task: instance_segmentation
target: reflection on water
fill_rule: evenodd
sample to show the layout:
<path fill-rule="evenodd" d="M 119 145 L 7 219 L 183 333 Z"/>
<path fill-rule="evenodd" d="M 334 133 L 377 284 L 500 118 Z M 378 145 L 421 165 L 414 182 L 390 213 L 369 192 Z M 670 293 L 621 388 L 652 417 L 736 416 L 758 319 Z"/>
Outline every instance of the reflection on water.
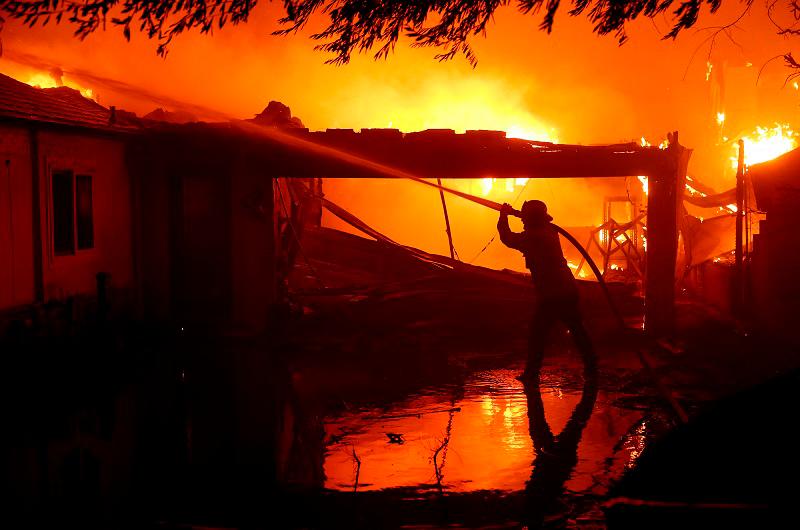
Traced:
<path fill-rule="evenodd" d="M 529 411 L 529 398 L 512 370 L 490 370 L 473 374 L 461 385 L 429 388 L 389 407 L 354 410 L 326 419 L 325 429 L 328 442 L 324 465 L 327 489 L 352 490 L 358 473 L 357 490 L 362 491 L 401 487 L 440 487 L 447 491 L 462 492 L 488 489 L 510 491 L 523 490 L 536 474 L 536 466 L 544 467 L 556 446 L 541 443 L 544 453 L 533 445 L 538 434 L 563 440 L 561 447 L 572 444 L 573 461 L 558 482 L 570 491 L 598 493 L 608 475 L 607 460 L 615 451 L 615 446 L 640 416 L 637 412 L 612 407 L 605 392 L 585 394 L 580 388 L 569 390 L 550 385 L 546 379 L 540 391 L 532 393 L 535 410 Z M 559 438 L 561 431 L 576 423 L 575 415 L 580 415 L 572 435 Z M 542 423 L 529 430 L 529 421 Z"/>
<path fill-rule="evenodd" d="M 552 429 L 547 421 L 541 392 L 539 388 L 527 391 L 530 434 L 536 454 L 532 467 L 532 474 L 526 486 L 527 499 L 526 522 L 529 527 L 538 528 L 543 524 L 547 516 L 561 511 L 558 504 L 560 496 L 578 461 L 578 447 L 582 437 L 582 433 L 590 418 L 597 398 L 597 380 L 593 378 L 585 383 L 580 399 L 562 430 L 557 435 Z"/>

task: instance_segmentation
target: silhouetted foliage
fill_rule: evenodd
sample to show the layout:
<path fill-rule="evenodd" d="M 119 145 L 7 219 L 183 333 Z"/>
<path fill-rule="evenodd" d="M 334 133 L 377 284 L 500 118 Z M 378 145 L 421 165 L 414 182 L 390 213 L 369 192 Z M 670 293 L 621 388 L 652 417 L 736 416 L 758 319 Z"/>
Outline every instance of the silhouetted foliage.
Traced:
<path fill-rule="evenodd" d="M 411 37 L 414 46 L 432 46 L 444 50 L 435 57 L 443 61 L 461 53 L 474 65 L 476 59 L 469 42 L 471 37 L 484 34 L 497 9 L 513 2 L 506 0 L 283 0 L 285 15 L 279 20 L 284 27 L 275 34 L 288 34 L 303 28 L 316 12 L 328 17 L 328 26 L 311 37 L 322 42 L 316 48 L 334 54 L 328 63 L 347 64 L 353 52 L 366 52 L 377 46 L 376 58 L 387 57 L 401 35 Z M 0 16 L 21 20 L 29 26 L 66 21 L 75 26 L 76 37 L 84 38 L 109 22 L 121 28 L 125 38 L 130 39 L 131 27 L 137 27 L 150 38 L 158 39 L 158 54 L 165 55 L 173 38 L 185 31 L 195 29 L 206 33 L 229 22 L 234 25 L 246 21 L 258 2 L 254 0 L 36 0 L 26 1 L 0 0 Z M 703 5 L 715 12 L 723 0 L 572 0 L 568 13 L 572 16 L 587 16 L 593 23 L 595 32 L 602 35 L 614 33 L 621 44 L 626 40 L 625 24 L 640 16 L 651 17 L 664 13 L 673 15 L 673 26 L 664 38 L 675 38 L 681 31 L 694 26 Z M 560 0 L 517 0 L 512 4 L 523 14 L 541 15 L 540 29 L 552 31 L 556 14 L 561 6 Z M 753 0 L 743 0 L 748 7 Z"/>

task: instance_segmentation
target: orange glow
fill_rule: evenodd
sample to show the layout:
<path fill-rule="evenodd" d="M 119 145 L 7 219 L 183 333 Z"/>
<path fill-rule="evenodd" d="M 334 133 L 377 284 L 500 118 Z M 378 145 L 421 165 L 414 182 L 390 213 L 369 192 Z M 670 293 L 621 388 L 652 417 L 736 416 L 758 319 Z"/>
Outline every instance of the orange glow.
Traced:
<path fill-rule="evenodd" d="M 30 85 L 37 88 L 52 88 L 60 86 L 53 77 L 47 74 L 41 73 L 35 73 L 29 77 L 29 79 L 25 82 Z"/>
<path fill-rule="evenodd" d="M 744 145 L 745 165 L 752 165 L 771 160 L 798 147 L 798 134 L 787 124 L 775 124 L 775 127 L 757 127 L 753 133 L 743 137 Z M 731 157 L 731 167 L 737 170 L 738 162 L 738 145 L 734 144 L 734 153 Z"/>
<path fill-rule="evenodd" d="M 480 180 L 481 195 L 485 197 L 490 193 L 493 187 L 495 179 L 489 178 L 484 178 Z"/>
<path fill-rule="evenodd" d="M 644 194 L 647 195 L 649 191 L 648 182 L 648 177 L 640 175 L 637 177 L 641 184 L 642 188 Z M 643 135 L 640 139 L 640 143 L 642 147 L 651 147 L 652 145 Z M 658 148 L 663 150 L 669 147 L 669 142 L 666 138 L 658 144 Z M 723 117 L 724 120 L 724 114 Z"/>
<path fill-rule="evenodd" d="M 504 178 L 500 179 L 487 177 L 479 180 L 479 190 L 481 196 L 486 197 L 493 195 L 499 200 L 506 201 L 506 195 L 510 193 L 519 192 L 524 189 L 529 179 L 527 178 Z M 458 187 L 463 188 L 463 185 Z"/>
<path fill-rule="evenodd" d="M 571 261 L 568 261 L 568 267 L 573 271 L 573 275 L 575 275 L 575 273 L 578 269 L 578 265 Z M 582 269 L 577 273 L 577 277 L 581 278 L 585 278 L 587 277 L 587 273 Z"/>
<path fill-rule="evenodd" d="M 498 87 L 495 82 L 483 82 L 465 79 L 454 83 L 463 87 L 457 91 L 430 90 L 417 99 L 415 109 L 406 108 L 402 114 L 393 116 L 386 126 L 409 132 L 431 128 L 446 127 L 459 133 L 469 130 L 486 130 L 505 131 L 507 137 L 534 141 L 558 143 L 558 136 L 555 128 L 546 124 L 511 99 L 497 97 L 496 91 Z M 521 191 L 528 182 L 528 178 L 498 178 L 486 177 L 479 180 L 477 191 L 473 185 L 464 190 L 505 202 L 510 194 Z M 386 111 L 379 105 L 372 105 L 376 116 L 365 116 L 368 124 L 380 120 Z M 457 188 L 465 189 L 460 183 Z"/>
<path fill-rule="evenodd" d="M 364 491 L 398 487 L 414 487 L 436 484 L 437 476 L 434 466 L 434 453 L 441 475 L 441 485 L 448 491 L 505 490 L 521 490 L 530 478 L 535 455 L 529 427 L 527 398 L 520 383 L 515 378 L 516 372 L 508 370 L 494 370 L 475 374 L 466 384 L 464 397 L 452 403 L 450 395 L 417 395 L 388 409 L 351 412 L 325 422 L 326 437 L 336 441 L 327 447 L 324 465 L 327 489 L 352 490 L 355 476 L 353 450 L 361 461 L 358 490 Z M 570 482 L 575 487 L 591 482 L 593 474 L 605 464 L 602 456 L 610 453 L 636 414 L 616 409 L 612 415 L 593 414 L 583 433 L 583 441 L 578 449 L 579 460 Z M 574 392 L 565 392 L 557 387 L 541 392 L 546 421 L 555 436 L 562 431 L 579 400 L 579 395 Z M 387 433 L 402 434 L 402 443 L 390 443 Z"/>
<path fill-rule="evenodd" d="M 102 93 L 102 103 L 144 114 L 158 107 L 179 110 L 153 100 L 148 93 L 246 118 L 262 110 L 270 99 L 284 102 L 310 129 L 391 127 L 410 132 L 429 128 L 506 130 L 507 136 L 543 141 L 590 144 L 625 142 L 645 134 L 656 142 L 665 131 L 680 129 L 683 144 L 695 149 L 690 169 L 717 189 L 728 189 L 731 183 L 720 182 L 729 164 L 728 156 L 707 156 L 720 136 L 706 134 L 721 109 L 728 110 L 723 129 L 731 136 L 744 123 L 771 123 L 796 111 L 797 91 L 781 90 L 786 75 L 778 68 L 767 68 L 756 85 L 757 68 L 733 68 L 742 52 L 717 46 L 706 62 L 703 51 L 693 60 L 698 43 L 686 37 L 666 46 L 647 20 L 631 24 L 631 43 L 620 48 L 614 38 L 597 37 L 587 30 L 586 20 L 566 16 L 551 35 L 530 30 L 534 18 L 518 14 L 511 6 L 500 10 L 486 37 L 473 39 L 480 65 L 474 69 L 460 59 L 439 64 L 434 58 L 435 50 L 412 48 L 404 38 L 387 61 L 372 61 L 370 54 L 354 55 L 351 64 L 339 68 L 323 64 L 327 54 L 316 52 L 307 35 L 320 29 L 317 19 L 298 35 L 288 38 L 269 38 L 281 9 L 280 1 L 260 5 L 247 24 L 215 31 L 213 35 L 187 34 L 176 40 L 166 60 L 154 55 L 155 43 L 135 31 L 129 43 L 117 31 L 99 32 L 84 41 L 75 40 L 68 25 L 29 28 L 8 20 L 3 31 L 4 48 L 0 71 L 39 86 L 55 86 L 48 72 L 55 67 L 64 70 L 63 84 L 76 88 L 90 98 Z M 449 254 L 438 195 L 409 183 L 325 181 L 325 189 L 332 199 L 397 241 L 440 254 Z M 447 182 L 452 187 L 519 207 L 522 201 L 534 198 L 544 200 L 556 223 L 569 229 L 596 226 L 602 222 L 603 197 L 625 195 L 624 181 L 567 179 L 562 181 L 502 179 L 483 174 L 483 180 Z M 525 270 L 523 259 L 496 240 L 480 253 L 496 233 L 496 214 L 448 196 L 454 243 L 463 260 L 491 267 Z M 756 21 L 748 19 L 748 32 L 740 37 L 750 62 L 761 64 L 784 49 L 784 42 L 769 48 Z M 727 23 L 739 10 L 733 3 L 707 19 L 707 24 Z M 144 90 L 127 92 L 100 79 L 119 81 Z M 326 216 L 326 226 L 348 229 Z M 720 89 L 727 99 L 713 100 Z M 659 68 L 653 68 L 653 56 L 659 56 Z M 43 61 L 27 61 L 26 54 Z"/>
<path fill-rule="evenodd" d="M 89 88 L 83 87 L 71 81 L 66 81 L 61 83 L 52 75 L 40 72 L 35 72 L 22 81 L 31 86 L 38 88 L 54 88 L 64 86 L 77 90 L 85 97 L 96 101 L 97 97 L 93 90 Z"/>
<path fill-rule="evenodd" d="M 648 178 L 647 176 L 641 176 L 641 175 L 637 177 L 641 184 L 643 192 L 646 196 L 649 193 Z"/>
<path fill-rule="evenodd" d="M 441 85 L 428 87 L 414 95 L 413 106 L 406 106 L 402 108 L 388 109 L 380 102 L 388 96 L 380 91 L 363 94 L 360 101 L 359 119 L 362 127 L 378 126 L 394 128 L 407 132 L 436 128 L 451 129 L 459 133 L 469 130 L 486 130 L 505 131 L 507 137 L 546 142 L 558 143 L 558 135 L 555 128 L 528 110 L 517 94 L 509 94 L 510 87 L 498 80 L 473 78 L 465 76 L 453 79 L 441 80 Z M 501 92 L 506 92 L 505 96 L 500 96 Z"/>

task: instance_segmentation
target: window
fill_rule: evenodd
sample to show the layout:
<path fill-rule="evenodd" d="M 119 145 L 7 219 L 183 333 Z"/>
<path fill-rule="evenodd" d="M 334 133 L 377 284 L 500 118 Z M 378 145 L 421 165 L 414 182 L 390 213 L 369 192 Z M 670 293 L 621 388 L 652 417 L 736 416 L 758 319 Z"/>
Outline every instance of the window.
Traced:
<path fill-rule="evenodd" d="M 89 249 L 94 247 L 92 196 L 92 177 L 89 175 L 76 175 L 76 200 L 75 198 L 76 210 L 77 246 L 78 250 Z"/>
<path fill-rule="evenodd" d="M 53 228 L 54 251 L 56 255 L 73 254 L 75 249 L 74 232 L 74 206 L 73 175 L 71 171 L 54 171 L 52 175 Z"/>
<path fill-rule="evenodd" d="M 91 175 L 74 175 L 72 171 L 66 170 L 53 171 L 51 179 L 53 219 L 53 234 L 54 254 L 59 255 L 65 255 L 74 254 L 76 250 L 89 249 L 94 247 L 94 241 L 92 179 Z"/>

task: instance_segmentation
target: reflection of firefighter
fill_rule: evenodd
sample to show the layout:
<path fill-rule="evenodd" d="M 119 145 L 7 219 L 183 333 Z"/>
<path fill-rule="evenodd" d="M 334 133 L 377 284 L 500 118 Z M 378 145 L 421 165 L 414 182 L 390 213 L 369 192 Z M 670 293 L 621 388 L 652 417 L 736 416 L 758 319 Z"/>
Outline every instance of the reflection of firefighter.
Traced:
<path fill-rule="evenodd" d="M 276 210 L 278 220 L 277 225 L 278 231 L 276 241 L 276 266 L 278 293 L 278 300 L 282 302 L 288 301 L 288 276 L 294 266 L 297 255 L 301 250 L 302 233 L 307 226 L 319 227 L 321 223 L 322 211 L 322 179 L 316 178 L 298 178 L 294 179 L 279 179 L 274 183 L 277 191 L 276 200 L 279 205 Z"/>
<path fill-rule="evenodd" d="M 579 300 L 577 286 L 562 251 L 558 233 L 551 223 L 552 217 L 548 215 L 545 203 L 535 200 L 524 202 L 520 213 L 525 227 L 522 233 L 511 232 L 507 217 L 515 210 L 509 205 L 504 203 L 497 226 L 501 241 L 507 246 L 520 251 L 525 256 L 526 266 L 531 272 L 536 292 L 536 306 L 529 330 L 529 349 L 527 366 L 520 379 L 538 384 L 539 373 L 549 334 L 557 321 L 563 322 L 569 330 L 583 358 L 586 376 L 596 373 L 596 358 L 590 339 L 583 324 L 578 304 Z"/>
<path fill-rule="evenodd" d="M 526 508 L 525 513 L 525 523 L 528 528 L 540 528 L 554 516 L 564 508 L 559 503 L 559 499 L 564 492 L 565 484 L 570 477 L 578 461 L 578 447 L 584 430 L 591 416 L 597 396 L 596 378 L 589 376 L 585 381 L 581 397 L 565 426 L 558 435 L 554 435 L 546 420 L 541 391 L 538 387 L 529 387 L 526 391 L 530 435 L 533 442 L 535 457 L 531 476 L 525 487 Z"/>

